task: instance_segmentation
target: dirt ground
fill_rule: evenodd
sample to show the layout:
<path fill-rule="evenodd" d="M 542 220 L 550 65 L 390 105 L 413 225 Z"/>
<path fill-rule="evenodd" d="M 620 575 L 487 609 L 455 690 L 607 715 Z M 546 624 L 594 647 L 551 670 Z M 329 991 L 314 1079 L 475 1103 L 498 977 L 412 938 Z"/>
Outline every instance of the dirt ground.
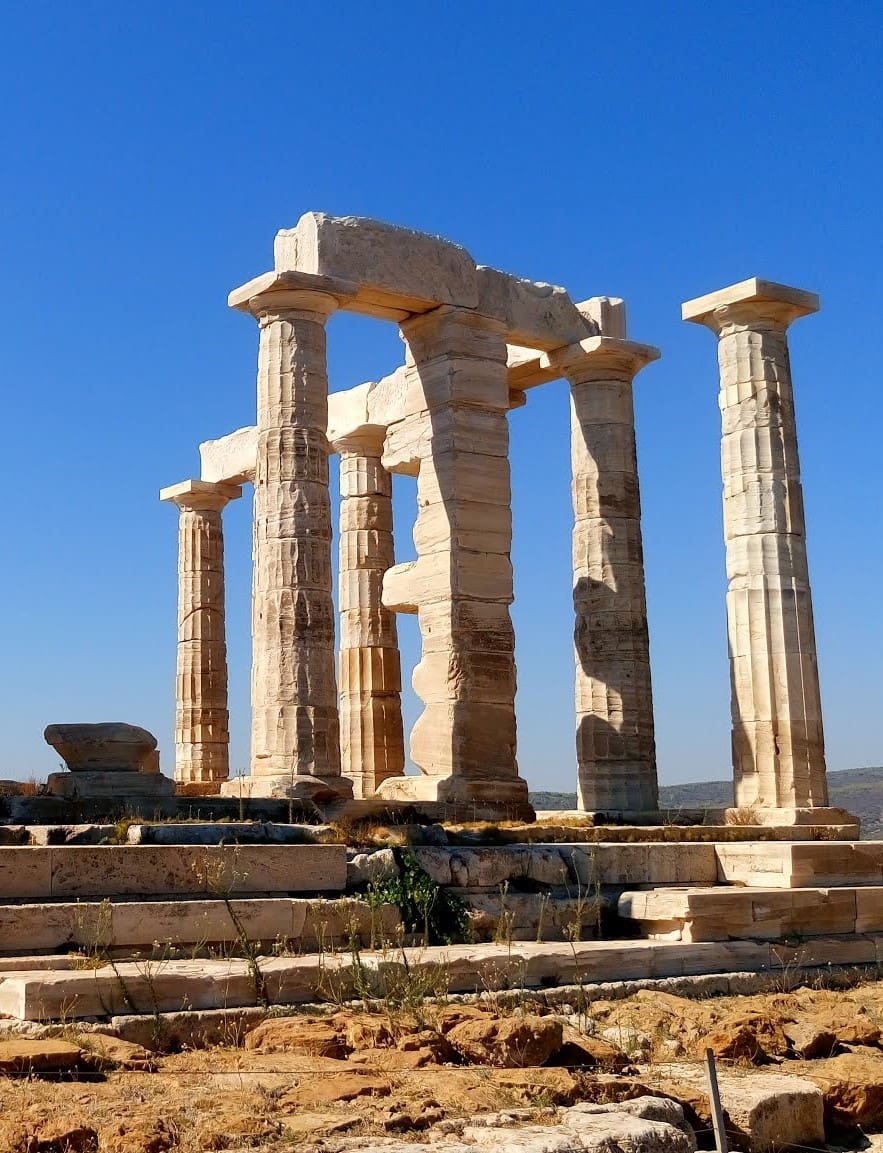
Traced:
<path fill-rule="evenodd" d="M 883 983 L 870 983 L 845 991 L 810 990 L 694 1001 L 649 990 L 619 1002 L 595 1002 L 588 1012 L 546 1012 L 528 1001 L 510 1014 L 464 1005 L 427 1006 L 418 1012 L 337 1010 L 326 1016 L 272 1016 L 247 1035 L 242 1046 L 162 1054 L 111 1038 L 64 1029 L 44 1056 L 12 1039 L 0 1043 L 0 1153 L 161 1153 L 165 1151 L 331 1149 L 341 1136 L 426 1136 L 447 1119 L 506 1109 L 529 1110 L 532 1121 L 554 1123 L 556 1106 L 585 1101 L 615 1101 L 652 1092 L 679 1098 L 697 1129 L 707 1128 L 707 1100 L 683 1075 L 711 1047 L 721 1069 L 788 1072 L 815 1081 L 825 1095 L 826 1131 L 833 1141 L 883 1129 Z"/>

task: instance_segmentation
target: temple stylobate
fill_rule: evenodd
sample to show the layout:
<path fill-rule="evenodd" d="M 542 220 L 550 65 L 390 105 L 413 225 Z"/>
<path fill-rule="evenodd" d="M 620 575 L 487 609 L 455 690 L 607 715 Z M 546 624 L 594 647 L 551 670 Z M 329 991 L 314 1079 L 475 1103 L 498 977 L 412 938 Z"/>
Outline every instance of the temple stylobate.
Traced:
<path fill-rule="evenodd" d="M 576 776 L 580 808 L 623 818 L 651 820 L 659 805 L 632 389 L 635 376 L 659 351 L 628 339 L 623 301 L 602 296 L 575 304 L 565 290 L 479 266 L 463 248 L 441 239 L 369 220 L 310 214 L 276 236 L 274 268 L 230 293 L 230 305 L 258 322 L 257 425 L 201 445 L 201 477 L 162 492 L 182 510 L 179 619 L 189 622 L 213 588 L 212 628 L 180 631 L 176 779 L 217 791 L 333 802 L 356 798 L 462 807 L 481 815 L 524 815 L 530 807 L 517 761 L 509 411 L 524 404 L 528 390 L 563 377 L 571 388 Z M 799 677 L 776 677 L 775 747 L 800 750 L 801 761 L 773 753 L 756 692 L 746 694 L 743 664 L 762 659 L 734 647 L 734 721 L 738 801 L 778 810 L 826 805 L 820 715 L 808 690 L 816 664 L 807 649 Z M 255 485 L 251 761 L 249 777 L 226 782 L 226 650 L 223 641 L 223 565 L 220 508 L 247 483 Z M 329 395 L 325 325 L 338 308 L 397 323 L 405 344 L 405 362 L 381 380 Z M 775 635 L 731 624 L 757 597 L 730 584 L 731 630 L 774 652 L 792 637 L 811 635 L 809 588 L 803 567 L 786 589 L 768 582 L 770 603 L 795 602 Z M 727 556 L 751 556 L 751 590 L 781 568 L 784 544 L 734 496 L 727 515 Z M 406 776 L 396 617 L 415 613 L 422 644 L 412 683 L 424 707 L 410 735 L 411 760 L 420 772 Z M 415 562 L 394 563 L 391 473 L 416 477 Z M 341 455 L 338 614 L 333 609 L 329 453 Z M 785 439 L 795 450 L 779 455 L 779 481 L 792 488 L 789 555 L 798 562 L 796 441 L 785 403 Z M 752 358 L 755 331 L 740 313 L 731 320 L 712 309 L 724 341 L 735 324 L 732 359 Z M 210 509 L 212 548 L 192 548 Z M 742 451 L 740 475 L 750 489 L 752 456 Z M 784 349 L 784 319 L 775 334 L 756 338 Z M 215 577 L 207 583 L 194 568 L 203 556 Z M 732 455 L 725 407 L 725 482 Z M 790 379 L 778 375 L 780 395 L 790 404 Z M 798 695 L 811 711 L 800 716 Z"/>

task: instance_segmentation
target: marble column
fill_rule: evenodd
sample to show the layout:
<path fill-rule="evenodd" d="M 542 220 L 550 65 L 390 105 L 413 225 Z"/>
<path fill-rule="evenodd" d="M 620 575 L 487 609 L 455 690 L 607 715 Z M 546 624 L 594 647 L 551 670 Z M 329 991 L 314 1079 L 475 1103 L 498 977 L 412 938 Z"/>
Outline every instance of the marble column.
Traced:
<path fill-rule="evenodd" d="M 733 752 L 736 805 L 762 809 L 803 809 L 828 806 L 822 718 L 787 331 L 792 321 L 818 310 L 818 297 L 800 290 L 753 279 L 684 304 L 683 318 L 708 326 L 718 337 L 722 439 L 723 506 L 728 583 L 727 604 L 732 696 Z"/>
<path fill-rule="evenodd" d="M 341 776 L 331 552 L 332 535 L 327 443 L 328 395 L 325 323 L 338 306 L 336 298 L 320 291 L 272 286 L 249 299 L 246 306 L 260 324 L 254 514 L 253 654 L 251 795 L 281 795 L 304 799 L 352 796 L 352 784 Z"/>
<path fill-rule="evenodd" d="M 408 384 L 423 411 L 415 417 L 418 511 L 414 532 L 418 561 L 391 569 L 384 584 L 384 602 L 418 615 L 423 654 L 413 673 L 413 686 L 425 706 L 411 733 L 411 758 L 424 774 L 421 778 L 391 778 L 381 786 L 381 794 L 495 809 L 499 813 L 528 811 L 527 784 L 518 774 L 516 750 L 514 635 L 509 607 L 513 599 L 513 575 L 510 557 L 512 532 L 509 452 L 507 351 L 502 325 L 464 309 L 445 306 L 402 323 L 402 332 L 409 346 Z"/>
<path fill-rule="evenodd" d="M 394 563 L 392 492 L 391 476 L 381 464 L 385 428 L 367 428 L 334 442 L 333 448 L 340 456 L 339 618 L 340 622 L 339 672 L 341 751 L 342 774 L 352 781 L 355 797 L 370 797 L 386 778 L 403 775 L 405 765 L 401 703 L 401 670 L 395 613 L 384 607 L 381 599 L 384 574 Z"/>
<path fill-rule="evenodd" d="M 225 618 L 224 550 L 222 512 L 228 502 L 241 496 L 240 486 L 192 480 L 161 490 L 160 499 L 175 504 L 179 510 L 178 613 L 175 743 L 175 780 L 181 784 L 206 786 L 206 792 L 229 778 L 228 677 Z"/>
<path fill-rule="evenodd" d="M 660 355 L 656 349 L 618 338 L 599 336 L 572 347 L 558 357 L 571 386 L 571 431 L 572 495 L 574 512 L 573 551 L 574 640 L 578 778 L 578 807 L 586 811 L 645 813 L 658 809 L 655 741 L 633 401 L 633 378 L 639 370 Z"/>

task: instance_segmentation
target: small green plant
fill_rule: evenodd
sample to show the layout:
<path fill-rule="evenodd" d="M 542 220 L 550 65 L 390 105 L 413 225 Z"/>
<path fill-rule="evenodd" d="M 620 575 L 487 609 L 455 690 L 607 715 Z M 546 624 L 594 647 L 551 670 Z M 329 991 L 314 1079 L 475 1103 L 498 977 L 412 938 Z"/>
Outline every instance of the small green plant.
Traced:
<path fill-rule="evenodd" d="M 370 884 L 367 893 L 368 902 L 374 909 L 387 903 L 398 906 L 404 928 L 407 933 L 420 934 L 424 945 L 440 945 L 467 941 L 470 935 L 468 909 L 463 899 L 437 884 L 422 868 L 411 850 L 399 847 L 394 849 L 398 870 L 397 876 Z"/>
<path fill-rule="evenodd" d="M 494 937 L 494 944 L 507 944 L 510 950 L 513 938 L 515 922 L 515 912 L 508 906 L 509 883 L 507 879 L 499 885 L 500 899 L 500 912 Z"/>

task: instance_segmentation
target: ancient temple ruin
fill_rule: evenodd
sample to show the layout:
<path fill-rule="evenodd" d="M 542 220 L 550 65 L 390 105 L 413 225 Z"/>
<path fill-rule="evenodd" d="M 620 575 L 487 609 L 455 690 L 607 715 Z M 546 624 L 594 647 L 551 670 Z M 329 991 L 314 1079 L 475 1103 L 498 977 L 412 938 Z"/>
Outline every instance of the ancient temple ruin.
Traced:
<path fill-rule="evenodd" d="M 566 291 L 478 265 L 463 248 L 441 239 L 372 221 L 310 213 L 276 237 L 274 268 L 230 293 L 230 306 L 258 320 L 257 425 L 201 445 L 201 476 L 161 491 L 181 511 L 175 780 L 194 789 L 310 799 L 382 798 L 389 801 L 473 805 L 502 816 L 529 812 L 527 786 L 517 766 L 508 413 L 534 388 L 563 377 L 571 385 L 576 760 L 579 808 L 621 819 L 652 821 L 659 806 L 632 389 L 636 374 L 660 353 L 627 337 L 624 302 L 600 295 L 575 304 Z M 818 307 L 814 295 L 751 279 L 684 305 L 684 318 L 705 324 L 718 334 L 736 802 L 769 824 L 824 823 L 828 814 L 821 714 L 787 340 L 788 324 Z M 222 511 L 247 483 L 255 485 L 250 776 L 229 782 Z M 381 380 L 329 395 L 325 324 L 338 308 L 397 323 L 405 344 L 405 362 Z M 423 647 L 412 681 L 425 706 L 410 735 L 411 758 L 421 773 L 406 775 L 396 614 L 416 613 Z M 395 564 L 391 473 L 417 477 L 416 562 Z M 338 624 L 333 604 L 329 453 L 340 455 Z"/>

